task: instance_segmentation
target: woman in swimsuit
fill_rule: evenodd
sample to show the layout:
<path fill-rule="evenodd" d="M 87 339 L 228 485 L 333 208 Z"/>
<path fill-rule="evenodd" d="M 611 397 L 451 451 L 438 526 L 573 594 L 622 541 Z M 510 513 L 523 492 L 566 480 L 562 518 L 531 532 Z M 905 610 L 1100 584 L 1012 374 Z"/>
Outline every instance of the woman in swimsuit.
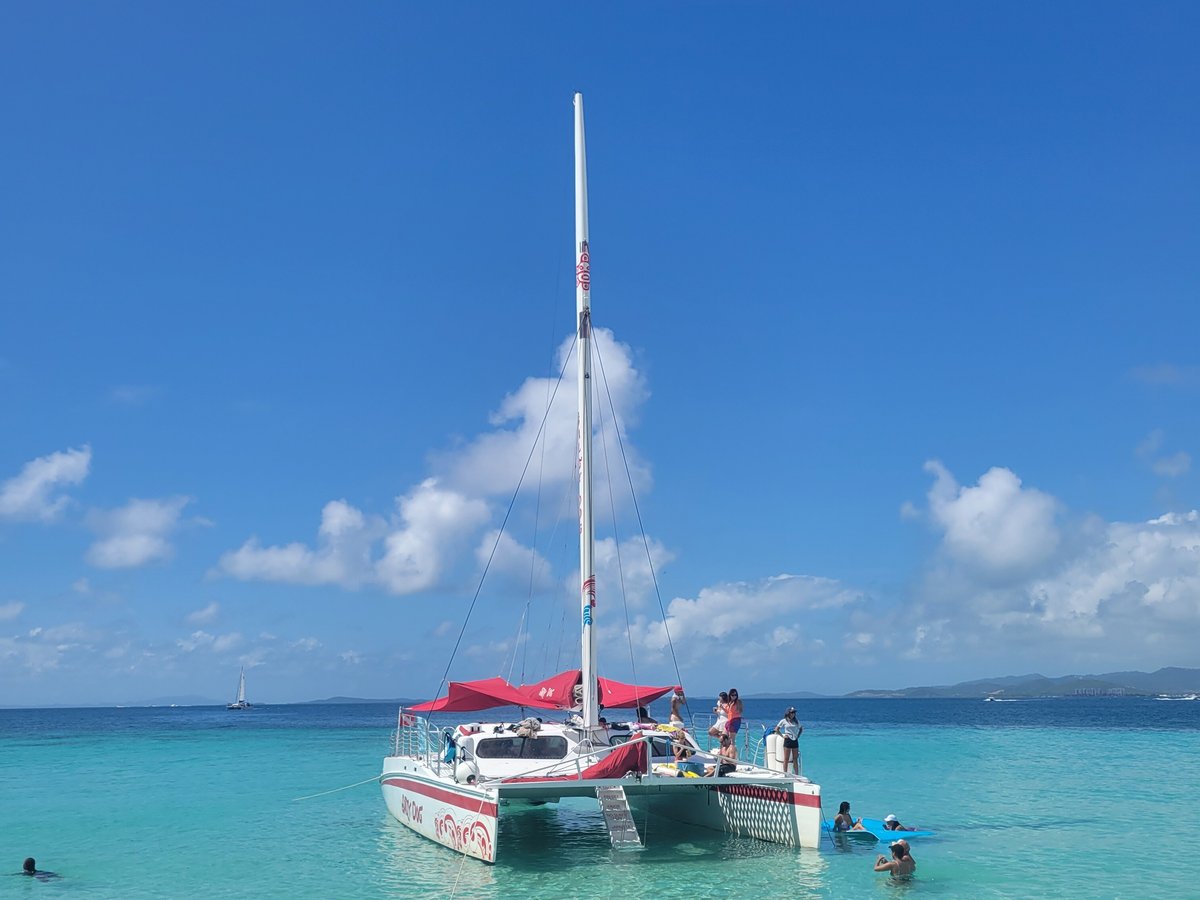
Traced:
<path fill-rule="evenodd" d="M 728 693 L 728 702 L 726 706 L 728 721 L 726 722 L 725 729 L 730 735 L 735 737 L 740 728 L 743 711 L 743 704 L 738 695 L 737 688 L 731 688 Z"/>
<path fill-rule="evenodd" d="M 844 800 L 840 805 L 838 813 L 834 821 L 834 830 L 843 832 L 857 830 L 865 830 L 860 817 L 856 822 L 851 815 L 850 810 L 850 803 Z"/>

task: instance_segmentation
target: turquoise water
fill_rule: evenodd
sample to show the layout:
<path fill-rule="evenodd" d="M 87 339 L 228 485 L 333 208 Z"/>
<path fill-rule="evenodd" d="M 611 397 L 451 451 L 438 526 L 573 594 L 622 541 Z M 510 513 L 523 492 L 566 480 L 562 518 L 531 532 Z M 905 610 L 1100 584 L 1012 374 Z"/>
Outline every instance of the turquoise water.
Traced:
<path fill-rule="evenodd" d="M 65 877 L 53 883 L 0 876 L 0 898 L 290 897 L 297 898 L 627 896 L 652 886 L 655 898 L 752 893 L 790 896 L 1085 897 L 1198 896 L 1188 837 L 1200 803 L 1200 703 L 1093 699 L 997 704 L 974 701 L 836 700 L 797 702 L 806 728 L 801 743 L 805 773 L 821 784 L 828 816 L 846 799 L 857 815 L 897 814 L 905 823 L 936 829 L 940 836 L 914 843 L 918 877 L 903 885 L 871 871 L 878 845 L 799 851 L 651 819 L 640 823 L 648 850 L 614 854 L 592 803 L 580 801 L 525 811 L 502 819 L 497 866 L 466 860 L 408 831 L 388 817 L 376 783 L 298 802 L 294 799 L 374 777 L 379 771 L 396 711 L 384 706 L 281 706 L 236 713 L 214 708 L 91 710 L 0 710 L 0 871 L 17 871 L 26 855 Z M 774 722 L 786 702 L 749 701 L 746 718 Z"/>

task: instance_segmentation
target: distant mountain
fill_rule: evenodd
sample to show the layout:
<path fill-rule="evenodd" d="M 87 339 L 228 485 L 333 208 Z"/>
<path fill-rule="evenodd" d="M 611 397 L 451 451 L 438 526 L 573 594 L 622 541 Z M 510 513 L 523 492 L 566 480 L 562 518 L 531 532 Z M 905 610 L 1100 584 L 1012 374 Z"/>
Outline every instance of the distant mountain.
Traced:
<path fill-rule="evenodd" d="M 964 682 L 948 686 L 925 686 L 896 689 L 862 690 L 851 693 L 846 697 L 980 698 L 992 695 L 1005 698 L 1060 697 L 1107 695 L 1150 695 L 1200 692 L 1200 669 L 1167 667 L 1153 673 L 1133 672 L 1119 672 L 1096 675 L 1070 675 L 1051 678 L 1037 674 L 1022 676 L 1008 676 Z"/>
<path fill-rule="evenodd" d="M 830 695 L 801 691 L 790 692 L 760 693 L 745 695 L 744 699 L 767 700 L 812 699 L 825 699 L 830 697 Z"/>

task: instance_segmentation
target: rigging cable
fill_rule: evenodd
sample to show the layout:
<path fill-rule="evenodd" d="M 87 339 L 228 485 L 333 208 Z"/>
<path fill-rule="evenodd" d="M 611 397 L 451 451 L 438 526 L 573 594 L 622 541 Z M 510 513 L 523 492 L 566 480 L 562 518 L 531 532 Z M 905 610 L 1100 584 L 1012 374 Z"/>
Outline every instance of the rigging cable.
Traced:
<path fill-rule="evenodd" d="M 605 473 L 612 516 L 613 537 L 619 584 L 625 621 L 627 644 L 630 660 L 632 681 L 635 688 L 635 701 L 638 707 L 642 706 L 640 697 L 637 693 L 638 683 L 635 657 L 631 635 L 631 625 L 629 617 L 628 601 L 621 555 L 619 535 L 608 455 L 603 416 L 603 405 L 598 407 L 599 430 L 603 454 Z M 599 334 L 593 344 L 599 346 Z M 613 429 L 617 427 L 614 416 Z"/>
<path fill-rule="evenodd" d="M 644 547 L 646 552 L 650 575 L 652 580 L 675 673 L 678 685 L 682 686 L 682 681 L 658 581 L 633 482 L 628 460 L 610 391 L 598 342 L 595 342 L 597 360 L 599 361 L 606 394 L 615 425 L 614 429 L 620 449 L 630 490 L 631 497 Z M 690 706 L 685 698 L 685 705 L 690 713 Z"/>
<path fill-rule="evenodd" d="M 537 551 L 537 540 L 540 517 L 540 506 L 546 448 L 546 436 L 543 431 L 540 435 L 541 448 L 534 515 L 533 532 L 530 551 L 530 569 L 528 593 L 516 644 L 513 650 L 513 666 L 510 666 L 509 681 L 515 664 L 517 649 L 521 647 L 521 668 L 520 683 L 525 684 L 527 666 L 528 648 L 531 632 L 530 608 L 533 595 L 538 556 Z M 565 257 L 555 253 L 556 263 L 555 287 L 551 297 L 550 335 L 551 357 L 549 368 L 549 376 L 546 381 L 546 413 L 548 416 L 552 401 L 550 383 L 554 373 L 553 349 L 557 342 L 555 337 L 558 332 L 558 300 Z M 521 643 L 521 628 L 524 629 L 525 641 Z"/>
<path fill-rule="evenodd" d="M 537 437 L 529 453 L 490 552 L 462 625 L 434 698 L 440 697 L 443 686 L 447 684 L 448 675 L 483 587 L 484 582 L 495 556 L 506 525 L 512 513 L 518 495 L 538 443 Z M 555 385 L 551 401 L 551 405 L 563 378 L 567 363 L 573 354 L 568 353 Z M 548 406 L 537 431 L 540 436 L 544 429 L 549 415 L 550 406 Z"/>

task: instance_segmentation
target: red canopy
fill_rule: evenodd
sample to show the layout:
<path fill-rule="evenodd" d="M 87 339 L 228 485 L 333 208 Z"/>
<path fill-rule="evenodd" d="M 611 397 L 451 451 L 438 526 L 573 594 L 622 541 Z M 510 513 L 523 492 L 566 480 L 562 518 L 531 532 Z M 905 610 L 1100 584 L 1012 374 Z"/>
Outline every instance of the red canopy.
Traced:
<path fill-rule="evenodd" d="M 574 699 L 574 689 L 581 681 L 581 672 L 578 668 L 562 672 L 532 685 L 522 685 L 518 690 L 527 697 L 539 699 L 554 703 L 558 707 L 564 709 L 571 709 L 576 705 Z"/>
<path fill-rule="evenodd" d="M 681 690 L 678 686 L 651 687 L 625 684 L 611 679 L 600 677 L 598 681 L 599 687 L 599 703 L 607 709 L 632 708 L 646 705 L 669 692 Z M 535 684 L 518 688 L 519 692 L 530 698 L 554 702 L 560 708 L 569 709 L 575 706 L 573 690 L 581 681 L 581 670 L 574 669 L 565 671 Z"/>
<path fill-rule="evenodd" d="M 505 680 L 499 676 L 487 679 L 468 682 L 451 682 L 446 696 L 410 707 L 411 711 L 424 712 L 449 711 L 475 711 L 509 705 L 548 709 L 557 708 L 558 704 L 523 694 Z"/>
<path fill-rule="evenodd" d="M 451 682 L 446 696 L 410 707 L 415 712 L 460 711 L 475 711 L 508 705 L 544 709 L 570 709 L 574 707 L 574 687 L 581 682 L 581 670 L 576 669 L 565 671 L 535 684 L 515 687 L 501 677 L 465 682 Z M 673 690 L 681 690 L 678 686 L 651 687 L 631 685 L 600 677 L 598 681 L 599 689 L 599 703 L 607 709 L 630 708 L 644 706 Z"/>
<path fill-rule="evenodd" d="M 641 686 L 626 684 L 599 676 L 599 702 L 606 708 L 633 708 L 644 706 L 670 692 L 683 690 L 676 685 L 658 687 Z"/>

